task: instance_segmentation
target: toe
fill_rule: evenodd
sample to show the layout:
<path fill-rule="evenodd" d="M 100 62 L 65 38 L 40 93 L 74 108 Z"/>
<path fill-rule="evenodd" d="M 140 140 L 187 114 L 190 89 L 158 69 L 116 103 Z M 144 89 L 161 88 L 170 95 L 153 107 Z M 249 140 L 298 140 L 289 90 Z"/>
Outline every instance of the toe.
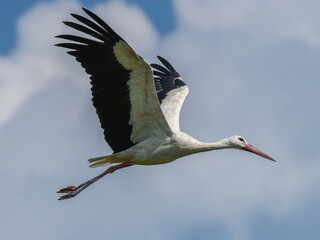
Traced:
<path fill-rule="evenodd" d="M 57 193 L 66 193 L 77 190 L 79 187 L 80 186 L 68 186 L 68 187 L 60 189 Z"/>
<path fill-rule="evenodd" d="M 66 194 L 61 196 L 60 197 L 58 200 L 70 199 L 71 198 L 75 196 L 76 195 L 72 193 L 74 192 L 70 192 Z"/>

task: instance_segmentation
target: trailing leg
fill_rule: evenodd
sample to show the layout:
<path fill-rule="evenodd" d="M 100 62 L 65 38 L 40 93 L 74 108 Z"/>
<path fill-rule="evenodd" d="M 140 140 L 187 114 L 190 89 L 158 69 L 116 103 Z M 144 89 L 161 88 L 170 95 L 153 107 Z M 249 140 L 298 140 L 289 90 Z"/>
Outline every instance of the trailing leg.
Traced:
<path fill-rule="evenodd" d="M 57 200 L 62 200 L 72 198 L 79 194 L 79 193 L 98 180 L 106 175 L 115 171 L 122 168 L 128 167 L 133 165 L 133 164 L 129 162 L 124 162 L 126 163 L 123 163 L 109 167 L 107 170 L 95 177 L 77 186 L 69 186 L 65 188 L 60 189 L 57 193 L 67 193 L 63 195 Z"/>

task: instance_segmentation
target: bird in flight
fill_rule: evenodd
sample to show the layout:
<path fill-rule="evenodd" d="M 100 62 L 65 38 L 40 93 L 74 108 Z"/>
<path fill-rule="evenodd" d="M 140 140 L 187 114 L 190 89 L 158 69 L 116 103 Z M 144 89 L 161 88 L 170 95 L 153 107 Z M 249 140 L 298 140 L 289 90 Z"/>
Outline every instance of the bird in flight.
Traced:
<path fill-rule="evenodd" d="M 65 194 L 60 196 L 59 200 L 72 198 L 102 177 L 119 169 L 135 165 L 152 165 L 168 163 L 190 154 L 207 151 L 229 148 L 249 151 L 270 160 L 275 161 L 274 159 L 251 145 L 242 136 L 232 136 L 213 143 L 204 143 L 197 140 L 185 133 L 180 131 L 179 122 L 180 110 L 189 91 L 187 86 L 175 68 L 165 59 L 157 56 L 162 65 L 156 64 L 149 64 L 131 48 L 129 44 L 98 16 L 83 7 L 84 12 L 90 17 L 84 17 L 77 14 L 71 14 L 78 22 L 65 21 L 64 24 L 87 35 L 85 37 L 67 34 L 55 36 L 68 41 L 55 45 L 68 49 L 68 53 L 76 59 L 90 76 L 91 81 L 92 101 L 104 132 L 105 139 L 113 151 L 112 155 L 89 159 L 90 167 L 104 166 L 114 164 L 101 174 L 77 186 L 69 186 L 58 191 Z"/>

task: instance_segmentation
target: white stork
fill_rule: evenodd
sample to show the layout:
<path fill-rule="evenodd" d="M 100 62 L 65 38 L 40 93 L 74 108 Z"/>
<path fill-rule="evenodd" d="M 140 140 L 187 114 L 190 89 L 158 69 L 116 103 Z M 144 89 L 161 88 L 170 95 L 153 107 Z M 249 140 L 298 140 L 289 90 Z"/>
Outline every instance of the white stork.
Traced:
<path fill-rule="evenodd" d="M 75 14 L 70 14 L 81 23 L 65 21 L 66 25 L 90 36 L 92 38 L 87 38 L 71 35 L 60 35 L 56 37 L 72 41 L 55 45 L 69 49 L 68 53 L 76 59 L 90 76 L 92 87 L 92 101 L 104 132 L 105 139 L 114 151 L 112 155 L 89 159 L 90 167 L 95 167 L 119 163 L 110 167 L 103 173 L 77 186 L 69 186 L 58 191 L 58 193 L 65 193 L 58 200 L 74 197 L 90 185 L 107 174 L 122 168 L 134 165 L 152 165 L 168 163 L 184 156 L 200 152 L 228 148 L 246 150 L 273 161 L 275 160 L 261 151 L 247 143 L 242 136 L 232 136 L 213 143 L 203 143 L 180 131 L 179 124 L 179 116 L 180 110 L 189 90 L 179 74 L 167 60 L 158 56 L 163 66 L 156 64 L 149 65 L 130 47 L 128 43 L 115 32 L 100 18 L 89 10 L 82 8 L 91 19 Z"/>

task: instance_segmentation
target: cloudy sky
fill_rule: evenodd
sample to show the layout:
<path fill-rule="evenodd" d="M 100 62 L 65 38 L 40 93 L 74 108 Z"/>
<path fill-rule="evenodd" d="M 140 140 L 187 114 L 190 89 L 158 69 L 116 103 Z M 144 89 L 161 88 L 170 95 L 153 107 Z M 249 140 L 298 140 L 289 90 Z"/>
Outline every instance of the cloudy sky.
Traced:
<path fill-rule="evenodd" d="M 3 2 L 0 12 L 0 177 L 1 187 L 0 210 L 0 239 L 168 239 L 182 240 L 201 239 L 228 239 L 243 240 L 266 239 L 320 239 L 320 149 L 319 145 L 320 99 L 320 2 L 316 0 L 229 0 L 203 0 L 141 1 L 135 0 L 91 1 L 87 0 L 21 1 Z M 156 62 L 156 54 L 168 58 L 182 75 L 191 90 L 181 113 L 181 129 L 199 140 L 209 142 L 237 134 L 244 136 L 251 143 L 279 161 L 274 163 L 252 154 L 235 150 L 225 150 L 189 156 L 169 164 L 158 166 L 136 166 L 124 169 L 104 178 L 72 200 L 58 201 L 56 192 L 59 188 L 80 183 L 102 172 L 103 168 L 89 169 L 86 159 L 110 154 L 111 150 L 106 144 L 91 102 L 88 78 L 78 63 L 63 50 L 52 46 L 59 41 L 52 36 L 71 31 L 60 22 L 70 19 L 69 12 L 82 13 L 82 5 L 100 15 L 149 62 Z"/>

